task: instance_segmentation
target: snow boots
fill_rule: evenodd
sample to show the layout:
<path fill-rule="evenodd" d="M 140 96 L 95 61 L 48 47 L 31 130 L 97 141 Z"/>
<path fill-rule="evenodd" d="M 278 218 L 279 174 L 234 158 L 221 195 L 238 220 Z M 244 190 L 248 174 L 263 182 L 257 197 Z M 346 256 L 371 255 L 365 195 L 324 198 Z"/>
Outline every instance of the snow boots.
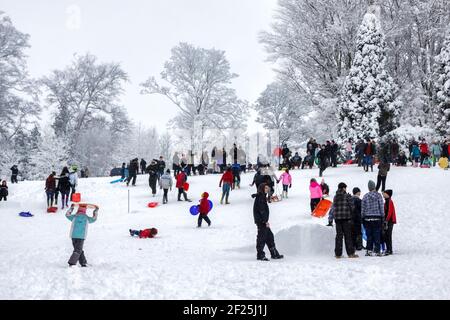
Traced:
<path fill-rule="evenodd" d="M 271 254 L 271 258 L 274 259 L 283 259 L 284 257 L 282 254 L 281 256 L 275 247 L 269 249 Z"/>

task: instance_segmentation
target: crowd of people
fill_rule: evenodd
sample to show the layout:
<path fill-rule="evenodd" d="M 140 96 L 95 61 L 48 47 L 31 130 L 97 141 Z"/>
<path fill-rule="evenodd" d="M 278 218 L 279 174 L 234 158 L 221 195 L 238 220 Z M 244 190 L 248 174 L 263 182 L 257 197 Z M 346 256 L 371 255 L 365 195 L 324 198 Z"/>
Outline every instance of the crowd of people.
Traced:
<path fill-rule="evenodd" d="M 409 158 L 395 139 L 377 144 L 371 139 L 359 140 L 355 145 L 350 139 L 342 147 L 332 140 L 320 145 L 312 137 L 306 145 L 306 154 L 303 160 L 297 151 L 293 156 L 286 144 L 280 150 L 282 174 L 277 178 L 275 170 L 268 161 L 258 157 L 255 174 L 251 186 L 255 186 L 253 213 L 257 231 L 257 260 L 267 261 L 263 247 L 268 247 L 272 259 L 280 259 L 284 257 L 276 249 L 274 236 L 270 228 L 269 217 L 269 203 L 279 200 L 278 183 L 282 185 L 281 199 L 288 198 L 288 194 L 293 182 L 290 170 L 318 166 L 320 178 L 328 167 L 335 167 L 340 163 L 354 163 L 363 168 L 365 172 L 373 171 L 374 164 L 378 164 L 377 182 L 369 181 L 367 193 L 361 198 L 361 188 L 354 188 L 351 194 L 347 192 L 347 186 L 343 181 L 339 184 L 329 212 L 328 226 L 336 225 L 335 258 L 341 258 L 343 254 L 343 242 L 349 258 L 358 258 L 356 252 L 363 249 L 363 233 L 367 238 L 365 250 L 367 256 L 393 255 L 392 242 L 393 227 L 396 223 L 396 216 L 392 190 L 386 188 L 387 175 L 392 165 L 403 166 L 409 161 L 415 166 L 434 166 L 441 157 L 448 158 L 450 151 L 449 141 L 439 143 L 435 141 L 429 146 L 425 139 L 411 140 L 409 144 Z M 219 188 L 223 189 L 219 204 L 230 205 L 230 191 L 240 188 L 241 174 L 254 166 L 247 167 L 246 156 L 242 149 L 235 144 L 228 154 L 224 150 L 212 149 L 211 158 L 216 160 L 210 165 L 207 153 L 202 154 L 200 165 L 194 166 L 194 160 L 188 160 L 184 154 L 174 153 L 171 171 L 162 156 L 148 163 L 143 159 L 134 158 L 127 164 L 123 162 L 121 170 L 121 179 L 128 186 L 136 186 L 138 174 L 147 174 L 152 196 L 156 196 L 158 187 L 163 191 L 163 204 L 167 204 L 169 191 L 174 187 L 178 190 L 177 200 L 191 202 L 187 195 L 189 176 L 194 174 L 220 173 Z M 45 187 L 48 207 L 58 206 L 59 194 L 62 209 L 69 208 L 69 202 L 77 187 L 78 181 L 77 166 L 63 168 L 59 176 L 53 171 L 46 180 Z M 74 251 L 69 261 L 70 266 L 76 264 L 87 265 L 82 248 L 87 224 L 95 222 L 99 207 L 93 206 L 95 213 L 93 218 L 86 217 L 86 206 L 81 205 L 76 214 L 72 215 L 74 208 L 73 204 L 66 215 L 71 222 L 81 220 L 82 229 L 72 232 Z M 320 183 L 312 178 L 309 184 L 311 214 L 313 214 L 320 202 L 329 197 L 330 188 L 323 178 Z M 211 221 L 208 214 L 211 209 L 208 192 L 204 192 L 199 201 L 197 227 L 201 228 L 203 220 L 211 227 Z M 157 235 L 157 229 L 150 228 L 142 230 L 130 230 L 130 235 L 145 238 L 151 238 Z M 0 184 L 0 201 L 7 200 L 8 188 L 6 181 Z M 18 169 L 16 165 L 11 168 L 11 183 L 17 183 Z"/>

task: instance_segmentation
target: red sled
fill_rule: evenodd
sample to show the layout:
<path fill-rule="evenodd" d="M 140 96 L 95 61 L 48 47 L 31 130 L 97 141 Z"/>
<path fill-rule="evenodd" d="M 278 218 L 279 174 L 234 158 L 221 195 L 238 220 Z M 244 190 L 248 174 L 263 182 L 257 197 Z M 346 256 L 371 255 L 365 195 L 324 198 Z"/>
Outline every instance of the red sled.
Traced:
<path fill-rule="evenodd" d="M 149 208 L 154 208 L 158 206 L 159 203 L 157 202 L 152 202 L 148 203 L 148 205 Z"/>
<path fill-rule="evenodd" d="M 58 209 L 57 207 L 49 207 L 51 208 L 47 208 L 47 213 L 56 213 Z"/>
<path fill-rule="evenodd" d="M 312 216 L 319 218 L 323 218 L 327 214 L 330 209 L 332 205 L 332 202 L 329 200 L 323 199 L 325 200 L 321 200 L 315 209 L 312 214 Z"/>
<path fill-rule="evenodd" d="M 184 191 L 186 191 L 186 193 L 189 189 L 189 183 L 184 183 L 183 186 Z"/>
<path fill-rule="evenodd" d="M 71 201 L 74 202 L 80 202 L 81 200 L 81 194 L 79 193 L 74 193 L 71 198 Z"/>
<path fill-rule="evenodd" d="M 349 160 L 345 162 L 345 165 L 349 165 L 353 164 L 353 160 Z"/>

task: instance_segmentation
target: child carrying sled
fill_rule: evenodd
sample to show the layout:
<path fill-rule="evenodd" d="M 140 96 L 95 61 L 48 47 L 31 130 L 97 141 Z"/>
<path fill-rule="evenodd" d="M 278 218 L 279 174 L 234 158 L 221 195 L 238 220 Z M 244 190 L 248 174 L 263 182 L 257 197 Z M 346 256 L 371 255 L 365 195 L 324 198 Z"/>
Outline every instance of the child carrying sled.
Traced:
<path fill-rule="evenodd" d="M 198 223 L 197 227 L 200 228 L 202 224 L 202 220 L 205 220 L 208 224 L 208 226 L 211 226 L 211 222 L 209 218 L 208 219 L 208 214 L 210 210 L 210 207 L 208 199 L 209 195 L 206 191 L 202 195 L 202 199 L 198 202 L 200 202 L 199 207 L 199 212 Z"/>
<path fill-rule="evenodd" d="M 84 242 L 87 236 L 88 224 L 93 223 L 97 220 L 97 218 L 99 207 L 96 205 L 84 204 L 80 204 L 77 211 L 75 215 L 71 215 L 75 208 L 73 203 L 70 208 L 66 214 L 66 218 L 72 222 L 72 225 L 70 233 L 74 250 L 68 262 L 70 267 L 76 265 L 78 261 L 82 267 L 87 267 L 87 261 L 83 249 Z M 89 217 L 86 212 L 88 208 L 94 208 L 93 217 Z"/>
<path fill-rule="evenodd" d="M 158 234 L 158 230 L 155 228 L 148 228 L 150 229 L 139 230 L 135 230 L 129 229 L 130 234 L 133 238 L 133 236 L 137 236 L 140 238 L 153 238 Z"/>
<path fill-rule="evenodd" d="M 318 204 L 322 199 L 323 195 L 321 186 L 317 183 L 316 178 L 315 180 L 314 178 L 310 180 L 310 184 L 309 188 L 310 192 L 310 202 L 311 212 L 312 214 L 315 208 L 316 208 Z"/>
<path fill-rule="evenodd" d="M 279 181 L 280 182 L 281 180 L 283 187 L 282 198 L 288 198 L 288 189 L 292 187 L 292 178 L 289 172 L 289 169 L 285 169 L 285 172 L 280 176 Z"/>

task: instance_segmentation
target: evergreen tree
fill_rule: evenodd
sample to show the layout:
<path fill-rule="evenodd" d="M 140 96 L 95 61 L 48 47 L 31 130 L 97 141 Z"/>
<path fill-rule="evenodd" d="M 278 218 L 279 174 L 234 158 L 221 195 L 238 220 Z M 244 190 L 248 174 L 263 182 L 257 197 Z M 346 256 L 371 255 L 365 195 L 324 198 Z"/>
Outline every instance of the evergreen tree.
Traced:
<path fill-rule="evenodd" d="M 339 137 L 342 141 L 352 137 L 354 141 L 368 136 L 373 137 L 382 137 L 398 127 L 398 120 L 401 104 L 396 98 L 397 88 L 393 80 L 386 71 L 386 44 L 379 20 L 375 14 L 367 12 L 357 34 L 356 45 L 357 50 L 349 74 L 346 79 L 340 99 L 338 110 Z"/>
<path fill-rule="evenodd" d="M 437 104 L 434 111 L 435 130 L 442 136 L 450 135 L 450 32 L 444 43 L 444 45 L 440 53 L 435 60 L 435 80 L 436 100 Z"/>

